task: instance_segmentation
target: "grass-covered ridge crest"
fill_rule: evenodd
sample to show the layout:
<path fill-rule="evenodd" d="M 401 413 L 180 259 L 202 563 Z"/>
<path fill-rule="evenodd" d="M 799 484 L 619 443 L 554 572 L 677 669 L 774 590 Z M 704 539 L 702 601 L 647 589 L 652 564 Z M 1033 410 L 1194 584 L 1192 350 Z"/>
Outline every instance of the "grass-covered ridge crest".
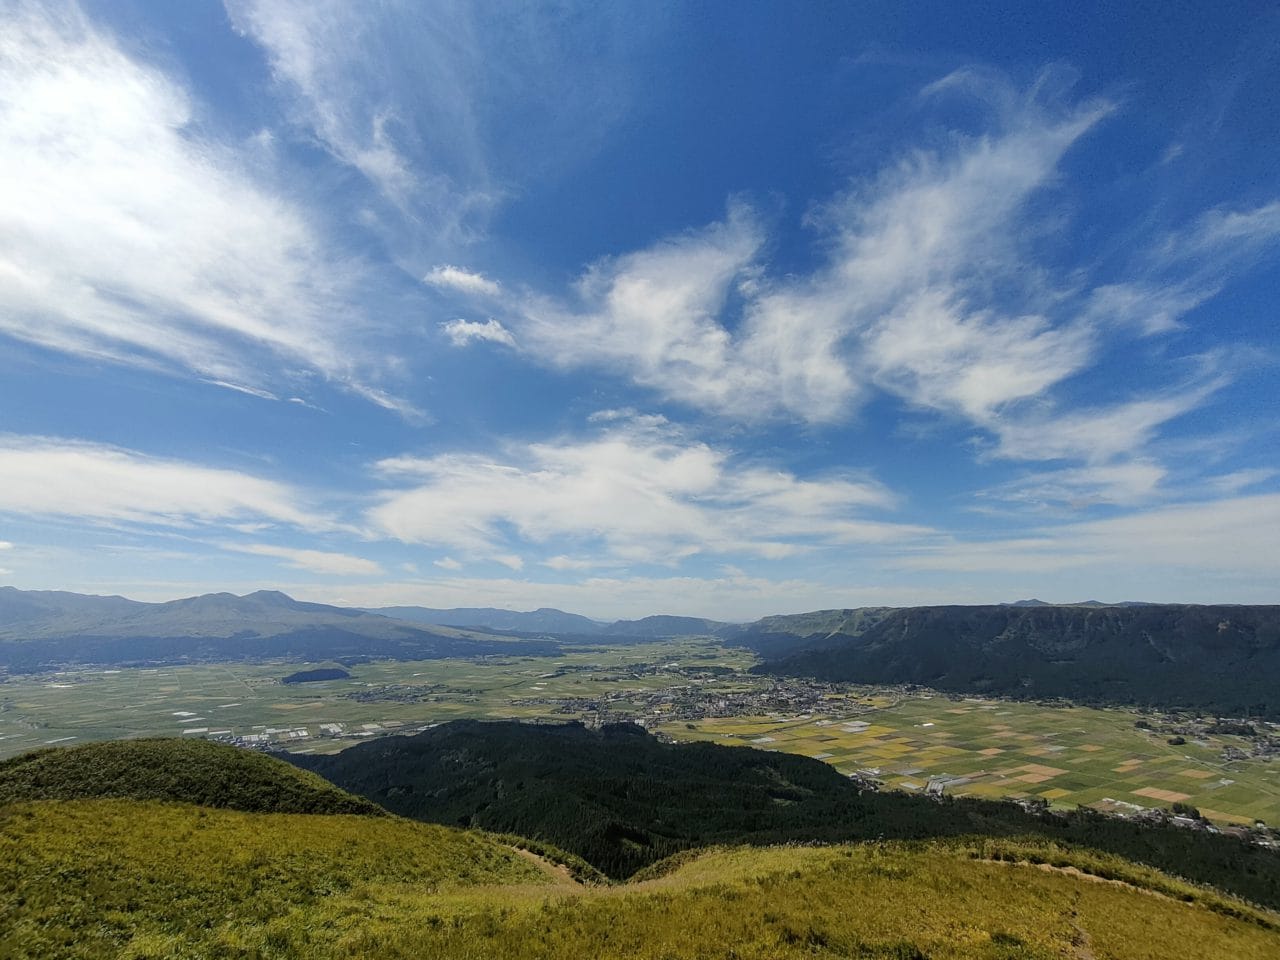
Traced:
<path fill-rule="evenodd" d="M 26 801 L 113 798 L 184 803 L 251 812 L 384 815 L 384 811 L 374 803 L 341 790 L 320 777 L 265 754 L 197 739 L 149 738 L 43 749 L 0 762 L 0 804 Z"/>

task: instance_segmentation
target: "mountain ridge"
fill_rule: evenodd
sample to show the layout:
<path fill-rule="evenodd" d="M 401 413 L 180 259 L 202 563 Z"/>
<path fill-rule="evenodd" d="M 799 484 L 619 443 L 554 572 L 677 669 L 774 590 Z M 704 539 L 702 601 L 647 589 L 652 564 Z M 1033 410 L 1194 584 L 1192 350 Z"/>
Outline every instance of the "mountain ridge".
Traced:
<path fill-rule="evenodd" d="M 261 590 L 240 596 L 223 592 L 154 603 L 53 591 L 25 591 L 0 586 L 0 664 L 12 670 L 33 670 L 64 663 L 101 663 L 178 662 L 289 657 L 312 659 L 365 656 L 411 659 L 502 654 L 517 650 L 530 655 L 552 655 L 560 649 L 554 642 L 515 640 L 483 631 L 410 623 L 356 609 L 296 600 L 279 591 Z"/>
<path fill-rule="evenodd" d="M 943 606 L 894 609 L 871 621 L 818 636 L 811 633 L 800 636 L 793 650 L 781 649 L 774 633 L 754 635 L 749 629 L 731 640 L 758 651 L 766 661 L 752 669 L 756 672 L 875 684 L 913 683 L 955 693 L 1077 700 L 1211 710 L 1222 716 L 1280 715 L 1280 606 L 1172 605 L 1103 606 Z"/>

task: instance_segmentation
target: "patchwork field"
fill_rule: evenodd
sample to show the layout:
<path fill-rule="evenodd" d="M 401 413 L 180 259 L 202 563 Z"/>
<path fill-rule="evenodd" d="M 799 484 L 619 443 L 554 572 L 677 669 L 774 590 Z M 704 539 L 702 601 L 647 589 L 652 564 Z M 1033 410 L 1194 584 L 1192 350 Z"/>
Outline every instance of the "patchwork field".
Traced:
<path fill-rule="evenodd" d="M 334 752 L 365 738 L 460 718 L 638 720 L 679 740 L 705 739 L 806 755 L 825 761 L 845 773 L 864 772 L 892 788 L 924 792 L 932 779 L 953 795 L 1037 797 L 1064 808 L 1084 804 L 1114 811 L 1188 803 L 1219 823 L 1280 822 L 1280 762 L 1222 759 L 1223 749 L 1245 743 L 1238 737 L 1216 735 L 1174 746 L 1162 734 L 1135 728 L 1133 712 L 998 701 L 963 700 L 878 688 L 810 691 L 746 673 L 751 654 L 709 641 L 687 640 L 631 646 L 576 648 L 557 658 L 500 658 L 367 663 L 350 667 L 350 679 L 283 685 L 283 676 L 324 663 L 213 664 L 126 670 L 87 670 L 4 678 L 0 685 L 0 758 L 52 744 L 155 735 L 184 735 L 275 745 L 299 752 Z M 778 710 L 778 691 L 808 697 L 807 712 Z M 758 715 L 717 717 L 726 712 Z"/>
<path fill-rule="evenodd" d="M 500 658 L 372 662 L 349 667 L 350 679 L 282 685 L 281 679 L 297 671 L 333 664 L 285 663 L 234 663 L 117 670 L 73 670 L 50 674 L 6 677 L 0 683 L 0 759 L 47 745 L 143 736 L 182 735 L 248 739 L 300 750 L 333 752 L 369 736 L 460 718 L 528 719 L 623 718 L 643 714 L 653 693 L 692 683 L 688 677 L 706 667 L 733 673 L 716 681 L 720 691 L 739 692 L 762 686 L 762 679 L 740 672 L 752 662 L 748 653 L 697 641 L 576 649 L 559 658 Z"/>
<path fill-rule="evenodd" d="M 1197 806 L 1205 816 L 1222 823 L 1250 824 L 1255 819 L 1280 824 L 1280 764 L 1255 760 L 1223 761 L 1223 748 L 1241 743 L 1239 738 L 1214 736 L 1174 746 L 1161 734 L 1135 728 L 1133 712 L 968 699 L 957 702 L 942 696 L 912 696 L 893 702 L 851 694 L 849 707 L 866 704 L 870 709 L 848 721 L 814 713 L 808 716 L 711 719 L 661 728 L 678 740 L 704 739 L 796 753 L 824 760 L 846 773 L 862 772 L 893 788 L 924 792 L 932 780 L 950 794 L 990 797 L 1041 798 L 1064 808 L 1083 804 L 1110 810 L 1168 806 L 1177 801 Z M 832 702 L 832 714 L 851 715 Z"/>

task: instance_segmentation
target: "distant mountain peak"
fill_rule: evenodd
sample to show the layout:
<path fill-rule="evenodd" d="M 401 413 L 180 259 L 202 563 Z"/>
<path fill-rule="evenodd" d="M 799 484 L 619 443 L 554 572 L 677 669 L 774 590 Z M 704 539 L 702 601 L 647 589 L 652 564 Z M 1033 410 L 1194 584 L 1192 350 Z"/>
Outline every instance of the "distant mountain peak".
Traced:
<path fill-rule="evenodd" d="M 265 590 L 260 590 L 244 595 L 241 599 L 258 601 L 268 603 L 291 606 L 295 605 L 298 601 L 283 592 L 276 590 Z"/>

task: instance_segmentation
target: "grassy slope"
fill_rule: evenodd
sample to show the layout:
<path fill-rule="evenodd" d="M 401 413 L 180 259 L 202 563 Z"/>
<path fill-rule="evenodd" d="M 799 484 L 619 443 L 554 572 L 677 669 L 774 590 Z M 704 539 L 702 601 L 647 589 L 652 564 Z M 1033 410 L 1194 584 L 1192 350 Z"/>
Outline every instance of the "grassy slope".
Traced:
<path fill-rule="evenodd" d="M 545 883 L 549 873 L 508 847 L 482 835 L 386 817 L 262 814 L 121 799 L 11 804 L 0 809 L 0 945 L 0 956 L 58 958 L 244 956 L 245 945 L 271 953 L 273 924 L 281 924 L 295 935 L 318 924 L 341 928 L 345 918 L 366 916 L 372 888 L 384 894 L 408 884 L 422 897 L 443 889 L 478 884 Z M 327 903 L 322 919 L 317 905 Z"/>
<path fill-rule="evenodd" d="M 182 802 L 254 812 L 380 815 L 385 812 L 371 802 L 342 791 L 321 778 L 266 755 L 195 739 L 160 738 L 96 743 L 76 747 L 39 750 L 0 763 L 0 804 L 26 800 L 72 800 L 108 797 Z"/>
<path fill-rule="evenodd" d="M 10 867 L 0 874 L 0 954 L 16 958 L 179 957 L 560 958 L 666 958 L 910 957 L 1059 958 L 1265 958 L 1280 955 L 1279 919 L 1115 859 L 1008 842 L 718 850 L 689 860 L 656 880 L 623 887 L 573 887 L 485 836 L 387 818 L 268 815 L 113 800 L 13 805 L 0 810 L 0 857 Z M 1127 879 L 1145 890 L 1039 869 L 1017 861 L 1045 860 Z"/>

